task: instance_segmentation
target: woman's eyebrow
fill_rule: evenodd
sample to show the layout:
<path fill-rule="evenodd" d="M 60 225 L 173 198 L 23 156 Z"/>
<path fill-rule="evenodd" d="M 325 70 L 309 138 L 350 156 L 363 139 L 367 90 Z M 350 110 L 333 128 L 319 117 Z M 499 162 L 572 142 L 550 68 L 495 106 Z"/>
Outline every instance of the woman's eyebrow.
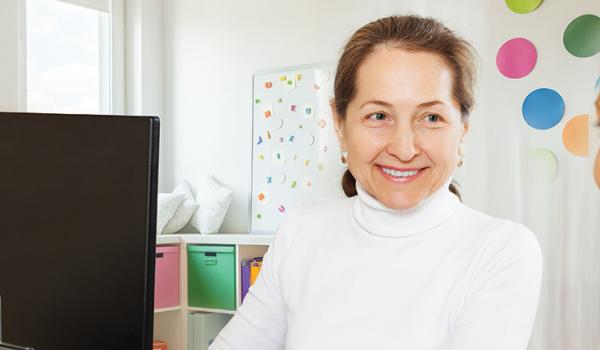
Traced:
<path fill-rule="evenodd" d="M 380 105 L 383 106 L 388 107 L 392 107 L 392 104 L 388 102 L 379 100 L 375 100 L 371 101 L 367 101 L 360 106 L 360 108 L 362 108 L 367 105 L 370 104 Z"/>
<path fill-rule="evenodd" d="M 418 107 L 425 107 L 434 105 L 439 104 L 443 105 L 444 107 L 448 108 L 448 106 L 443 102 L 439 100 L 432 100 L 434 101 L 430 101 L 419 104 Z"/>
<path fill-rule="evenodd" d="M 374 100 L 370 101 L 367 101 L 360 106 L 360 108 L 362 108 L 367 105 L 369 104 L 380 105 L 386 107 L 392 107 L 394 106 L 390 103 L 385 101 L 379 100 Z M 449 107 L 443 102 L 439 100 L 431 100 L 433 101 L 429 101 L 421 103 L 420 104 L 416 106 L 420 108 L 422 107 L 426 107 L 439 104 L 447 108 Z"/>

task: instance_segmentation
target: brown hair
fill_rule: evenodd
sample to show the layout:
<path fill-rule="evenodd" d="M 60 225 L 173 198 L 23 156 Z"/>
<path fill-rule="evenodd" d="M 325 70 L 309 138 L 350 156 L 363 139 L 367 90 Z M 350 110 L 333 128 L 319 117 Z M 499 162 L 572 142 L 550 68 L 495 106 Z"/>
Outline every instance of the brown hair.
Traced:
<path fill-rule="evenodd" d="M 411 51 L 424 51 L 437 54 L 446 60 L 453 73 L 453 96 L 460 105 L 462 122 L 467 122 L 474 105 L 474 89 L 476 70 L 474 59 L 475 50 L 467 41 L 455 35 L 451 30 L 435 19 L 413 15 L 383 17 L 365 25 L 354 33 L 345 46 L 337 67 L 332 104 L 340 118 L 345 119 L 348 105 L 356 93 L 356 81 L 358 69 L 367 56 L 373 52 L 378 46 L 385 45 Z M 342 186 L 345 193 L 349 198 L 356 195 L 356 181 L 348 168 L 342 178 Z M 452 181 L 448 189 L 462 201 L 456 182 Z"/>

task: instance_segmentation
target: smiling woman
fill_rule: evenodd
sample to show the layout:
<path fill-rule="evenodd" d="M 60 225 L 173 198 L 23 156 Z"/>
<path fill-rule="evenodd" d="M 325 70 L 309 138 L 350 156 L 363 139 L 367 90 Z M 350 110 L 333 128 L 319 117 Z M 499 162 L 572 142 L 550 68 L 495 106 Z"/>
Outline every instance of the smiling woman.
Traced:
<path fill-rule="evenodd" d="M 345 176 L 345 192 L 350 195 L 356 194 L 353 178 L 357 179 L 364 189 L 390 208 L 403 209 L 413 207 L 445 184 L 459 160 L 460 155 L 459 144 L 468 130 L 468 123 L 461 121 L 460 105 L 452 95 L 453 74 L 443 58 L 437 54 L 420 51 L 410 51 L 388 45 L 374 48 L 372 53 L 364 59 L 357 72 L 356 93 L 347 106 L 345 116 L 337 112 L 335 118 L 339 141 L 342 149 L 347 151 L 348 170 Z"/>
<path fill-rule="evenodd" d="M 390 18 L 382 19 L 357 31 L 348 43 L 339 61 L 335 83 L 335 97 L 332 102 L 340 146 L 347 153 L 349 168 L 343 176 L 343 189 L 349 197 L 356 195 L 356 176 L 367 192 L 374 194 L 389 207 L 399 209 L 412 207 L 443 185 L 456 166 L 462 166 L 462 143 L 469 127 L 468 118 L 474 104 L 473 87 L 475 78 L 474 51 L 469 43 L 457 37 L 441 24 L 431 19 L 421 20 L 415 17 L 410 17 L 403 21 L 395 21 Z M 448 188 L 461 199 L 456 185 L 452 182 Z M 379 119 L 373 120 L 373 113 L 377 113 Z"/>
<path fill-rule="evenodd" d="M 536 237 L 525 225 L 481 213 L 462 204 L 455 187 L 451 185 L 453 172 L 462 162 L 462 142 L 469 129 L 468 116 L 474 103 L 472 88 L 475 74 L 470 45 L 436 20 L 415 16 L 393 16 L 374 21 L 359 29 L 346 45 L 338 65 L 332 104 L 338 140 L 347 160 L 348 170 L 344 176 L 344 190 L 349 198 L 307 204 L 291 211 L 281 224 L 264 258 L 261 272 L 232 319 L 209 349 L 312 349 L 526 350 L 534 323 L 542 279 L 542 253 Z"/>

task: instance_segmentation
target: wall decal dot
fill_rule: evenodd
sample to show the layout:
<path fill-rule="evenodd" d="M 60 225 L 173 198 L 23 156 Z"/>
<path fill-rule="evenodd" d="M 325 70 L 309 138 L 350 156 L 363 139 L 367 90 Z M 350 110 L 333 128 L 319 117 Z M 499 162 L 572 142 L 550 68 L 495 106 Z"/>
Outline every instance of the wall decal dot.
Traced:
<path fill-rule="evenodd" d="M 572 118 L 564 126 L 562 135 L 563 143 L 569 152 L 573 154 L 573 155 L 585 157 L 589 156 L 589 115 L 585 114 L 583 115 L 579 115 Z"/>
<path fill-rule="evenodd" d="M 555 180 L 558 173 L 558 162 L 556 157 L 552 151 L 544 148 L 532 148 L 527 150 L 526 157 L 526 169 L 528 178 L 533 182 L 530 183 L 549 183 Z"/>
<path fill-rule="evenodd" d="M 522 105 L 522 113 L 527 124 L 533 128 L 543 130 L 551 128 L 560 122 L 564 114 L 565 108 L 564 100 L 559 93 L 552 89 L 546 88 L 540 88 L 531 92 L 525 99 Z"/>
<path fill-rule="evenodd" d="M 596 155 L 594 169 L 594 178 L 597 185 L 598 189 L 600 189 L 600 148 L 599 148 Z"/>
<path fill-rule="evenodd" d="M 568 52 L 577 57 L 589 57 L 594 55 L 600 51 L 600 17 L 591 14 L 587 14 L 578 17 L 571 21 L 564 31 L 563 38 L 564 45 Z"/>
<path fill-rule="evenodd" d="M 531 12 L 538 8 L 542 1 L 543 0 L 506 0 L 505 2 L 509 9 L 516 13 L 523 14 Z"/>
<path fill-rule="evenodd" d="M 522 38 L 514 38 L 505 42 L 498 51 L 496 59 L 496 65 L 501 74 L 509 78 L 520 78 L 529 74 L 535 66 L 537 59 L 537 52 L 533 43 L 526 39 Z"/>

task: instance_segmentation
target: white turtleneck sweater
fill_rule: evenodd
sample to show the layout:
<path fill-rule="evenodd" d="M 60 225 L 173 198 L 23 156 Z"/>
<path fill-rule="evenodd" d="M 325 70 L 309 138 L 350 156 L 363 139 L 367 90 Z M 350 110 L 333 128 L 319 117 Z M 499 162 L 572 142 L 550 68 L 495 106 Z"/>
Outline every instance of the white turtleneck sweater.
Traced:
<path fill-rule="evenodd" d="M 527 348 L 537 309 L 542 275 L 542 253 L 535 235 L 523 225 L 483 214 L 464 205 L 448 189 L 449 181 L 414 208 L 396 211 L 386 207 L 357 184 L 358 197 L 306 204 L 291 212 L 281 224 L 264 258 L 261 272 L 234 316 L 210 346 L 210 350 L 272 350 L 277 349 L 300 350 L 388 350 L 523 350 Z"/>

